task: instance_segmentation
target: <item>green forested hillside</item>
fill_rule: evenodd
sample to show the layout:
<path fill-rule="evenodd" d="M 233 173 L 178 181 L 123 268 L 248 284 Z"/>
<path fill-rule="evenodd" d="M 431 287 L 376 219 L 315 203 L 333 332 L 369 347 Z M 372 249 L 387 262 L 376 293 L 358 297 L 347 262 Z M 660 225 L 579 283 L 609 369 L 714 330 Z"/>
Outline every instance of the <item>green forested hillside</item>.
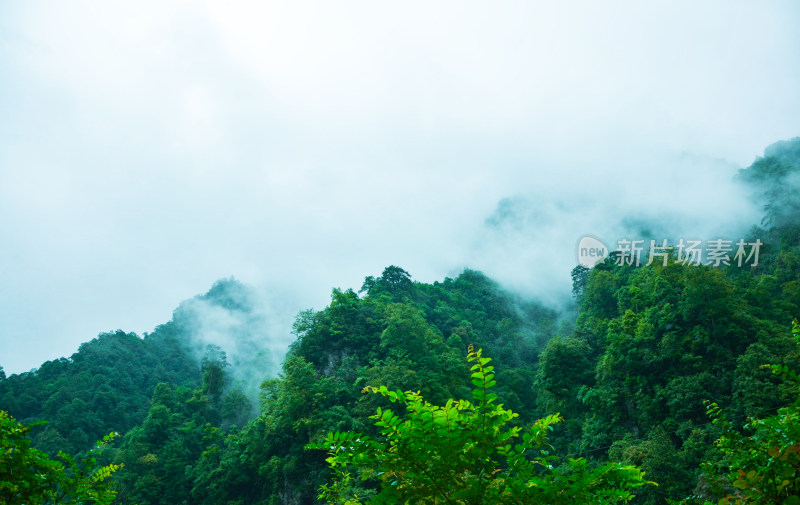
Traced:
<path fill-rule="evenodd" d="M 471 398 L 473 386 L 465 357 L 470 346 L 492 357 L 499 402 L 520 415 L 511 422 L 520 427 L 557 412 L 565 419 L 548 435 L 555 454 L 584 458 L 597 467 L 609 461 L 640 467 L 657 486 L 641 486 L 633 503 L 660 504 L 694 495 L 717 502 L 708 475 L 738 460 L 713 443 L 728 430 L 707 415 L 708 401 L 716 402 L 734 426 L 743 426 L 749 416 L 765 418 L 798 400 L 797 385 L 760 366 L 768 364 L 800 368 L 799 350 L 789 330 L 792 319 L 800 316 L 800 138 L 770 146 L 763 157 L 737 175 L 764 210 L 764 220 L 751 228 L 745 241 L 762 243 L 757 266 L 732 264 L 718 267 L 680 263 L 674 250 L 666 265 L 632 266 L 613 255 L 591 270 L 579 267 L 572 271 L 578 316 L 558 312 L 508 292 L 481 273 L 471 270 L 432 284 L 416 282 L 401 267 L 389 266 L 378 277 L 367 277 L 359 291 L 334 289 L 327 308 L 299 313 L 294 326 L 295 337 L 277 378 L 264 358 L 230 364 L 223 350 L 211 346 L 199 351 L 184 310 L 144 339 L 120 332 L 101 335 L 70 358 L 46 363 L 35 372 L 0 378 L 0 407 L 25 422 L 46 418 L 52 422 L 33 436 L 34 445 L 51 452 L 60 447 L 80 452 L 109 430 L 123 432 L 123 437 L 104 453 L 104 462 L 125 465 L 114 475 L 120 504 L 311 504 L 331 475 L 323 452 L 305 449 L 335 431 L 378 435 L 370 415 L 391 405 L 385 396 L 361 394 L 368 386 L 416 392 L 434 405 L 445 405 L 449 399 Z M 224 280 L 203 297 L 203 302 L 247 314 L 250 306 L 237 283 Z M 263 380 L 257 406 L 232 377 L 239 366 Z"/>
<path fill-rule="evenodd" d="M 95 441 L 112 431 L 126 432 L 141 422 L 147 413 L 153 389 L 158 382 L 192 385 L 198 381 L 198 369 L 193 359 L 185 353 L 178 341 L 167 334 L 155 333 L 144 340 L 134 334 L 119 331 L 102 334 L 90 342 L 81 345 L 79 350 L 70 357 L 46 362 L 39 368 L 30 372 L 10 376 L 0 382 L 0 407 L 24 423 L 46 419 L 49 423 L 43 428 L 36 430 L 33 439 L 34 445 L 53 454 L 59 449 L 72 452 L 88 449 Z"/>
<path fill-rule="evenodd" d="M 532 419 L 534 396 L 530 386 L 535 375 L 536 353 L 555 324 L 556 314 L 532 303 L 521 304 L 483 275 L 469 270 L 456 278 L 429 285 L 412 282 L 405 270 L 389 266 L 378 279 L 367 278 L 360 297 L 353 291 L 334 290 L 330 306 L 319 312 L 302 313 L 295 326 L 298 338 L 288 354 L 281 379 L 268 381 L 263 385 L 261 415 L 243 429 L 228 436 L 220 447 L 203 456 L 197 467 L 213 468 L 213 473 L 196 477 L 195 496 L 203 503 L 311 503 L 327 475 L 323 455 L 304 450 L 305 444 L 331 430 L 371 431 L 367 418 L 377 406 L 376 399 L 361 395 L 361 389 L 368 385 L 382 384 L 392 388 L 419 390 L 430 399 L 442 402 L 451 397 L 468 394 L 470 386 L 464 358 L 468 344 L 491 349 L 497 357 L 501 397 Z"/>
<path fill-rule="evenodd" d="M 112 431 L 126 433 L 146 418 L 155 386 L 160 383 L 192 389 L 200 385 L 202 379 L 201 366 L 204 356 L 218 351 L 197 337 L 197 332 L 203 329 L 202 322 L 197 320 L 195 303 L 201 303 L 203 309 L 224 311 L 224 315 L 243 314 L 245 321 L 254 311 L 251 292 L 248 287 L 231 279 L 219 281 L 205 294 L 183 303 L 175 312 L 173 319 L 142 338 L 134 334 L 121 331 L 103 334 L 84 344 L 70 357 L 46 362 L 39 368 L 26 373 L 12 375 L 0 381 L 0 407 L 22 422 L 48 421 L 47 425 L 34 431 L 34 445 L 53 454 L 60 450 L 76 452 L 88 449 L 100 438 Z M 263 358 L 268 351 L 251 345 L 248 349 L 251 360 L 240 365 L 242 369 L 259 359 L 263 363 L 264 375 L 271 373 L 271 363 Z M 253 411 L 243 411 L 240 416 L 251 417 Z"/>
<path fill-rule="evenodd" d="M 767 276 L 740 275 L 709 267 L 684 266 L 674 263 L 637 268 L 606 263 L 590 272 L 575 331 L 570 337 L 551 339 L 542 355 L 537 384 L 543 409 L 563 413 L 570 428 L 555 435 L 559 446 L 569 453 L 587 455 L 599 460 L 608 457 L 639 465 L 661 486 L 643 490 L 647 503 L 663 503 L 662 498 L 688 495 L 695 487 L 699 471 L 698 465 L 719 433 L 708 422 L 702 400 L 714 400 L 743 422 L 747 415 L 764 414 L 786 404 L 797 394 L 758 366 L 765 363 L 798 364 L 797 350 L 787 329 L 798 308 L 782 299 L 780 286 Z"/>

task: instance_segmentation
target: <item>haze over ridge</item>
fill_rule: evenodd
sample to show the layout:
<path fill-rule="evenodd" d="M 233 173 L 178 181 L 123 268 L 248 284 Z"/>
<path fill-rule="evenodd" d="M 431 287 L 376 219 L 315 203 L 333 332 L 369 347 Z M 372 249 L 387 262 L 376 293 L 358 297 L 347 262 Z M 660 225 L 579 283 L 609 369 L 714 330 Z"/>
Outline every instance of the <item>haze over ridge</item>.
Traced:
<path fill-rule="evenodd" d="M 53 5 L 35 1 L 0 5 L 0 230 L 3 234 L 0 313 L 0 364 L 11 374 L 70 353 L 99 332 L 120 328 L 141 334 L 168 320 L 175 306 L 228 275 L 263 288 L 284 301 L 286 326 L 300 309 L 325 306 L 332 286 L 359 288 L 364 277 L 395 263 L 426 283 L 473 267 L 530 296 L 567 297 L 575 244 L 582 234 L 593 233 L 612 243 L 637 219 L 696 234 L 739 233 L 736 227 L 757 223 L 759 215 L 729 179 L 772 143 L 800 133 L 800 46 L 796 40 L 800 10 L 792 1 L 761 5 L 675 2 L 661 7 L 627 2 L 613 9 L 587 3 L 510 3 L 490 8 L 476 3 L 404 4 L 402 8 L 359 2 L 336 8 L 301 2 L 273 3 L 256 11 L 244 2 L 163 4 L 154 2 Z"/>

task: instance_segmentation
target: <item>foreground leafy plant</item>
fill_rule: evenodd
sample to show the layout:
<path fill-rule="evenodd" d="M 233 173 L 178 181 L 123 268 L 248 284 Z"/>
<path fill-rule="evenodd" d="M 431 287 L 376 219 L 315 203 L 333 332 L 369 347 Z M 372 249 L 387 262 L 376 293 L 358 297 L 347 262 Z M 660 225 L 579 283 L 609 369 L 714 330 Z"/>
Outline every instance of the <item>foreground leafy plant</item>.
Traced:
<path fill-rule="evenodd" d="M 385 386 L 364 388 L 364 392 L 377 394 L 405 407 L 406 415 L 402 418 L 389 409 L 380 409 L 372 416 L 381 436 L 379 440 L 357 433 L 329 433 L 324 441 L 306 447 L 326 450 L 330 456 L 326 459 L 336 475 L 333 482 L 321 488 L 319 497 L 327 502 L 347 505 L 411 503 L 420 504 L 457 504 L 461 505 L 541 503 L 558 504 L 602 504 L 625 503 L 634 498 L 633 489 L 648 483 L 639 468 L 612 463 L 591 469 L 584 458 L 569 458 L 565 461 L 553 454 L 546 435 L 562 419 L 557 413 L 539 420 L 527 429 L 511 425 L 517 414 L 496 403 L 497 395 L 491 391 L 496 384 L 490 360 L 470 346 L 468 360 L 472 365 L 473 401 L 449 399 L 444 406 L 435 406 L 425 401 L 419 393 L 388 390 Z M 377 491 L 363 489 L 352 475 L 378 486 Z"/>
<path fill-rule="evenodd" d="M 109 486 L 108 478 L 122 465 L 108 465 L 98 468 L 93 454 L 84 459 L 78 460 L 60 450 L 56 459 L 52 459 L 44 452 L 31 447 L 27 435 L 33 426 L 39 423 L 28 426 L 19 423 L 5 411 L 0 411 L 0 503 L 10 505 L 80 503 L 90 503 L 100 505 L 108 505 L 112 503 L 116 494 Z M 98 447 L 109 442 L 116 436 L 112 433 L 104 438 L 103 442 L 98 442 Z"/>

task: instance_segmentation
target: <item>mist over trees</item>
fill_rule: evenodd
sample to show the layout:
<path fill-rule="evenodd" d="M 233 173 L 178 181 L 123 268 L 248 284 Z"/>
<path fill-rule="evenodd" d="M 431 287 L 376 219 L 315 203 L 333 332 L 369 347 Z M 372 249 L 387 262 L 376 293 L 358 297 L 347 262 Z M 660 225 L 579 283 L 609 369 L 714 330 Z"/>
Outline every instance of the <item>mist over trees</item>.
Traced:
<path fill-rule="evenodd" d="M 122 433 L 97 459 L 116 471 L 108 477 L 119 504 L 324 504 L 320 494 L 337 503 L 394 503 L 412 496 L 416 503 L 441 503 L 427 494 L 429 478 L 401 466 L 427 463 L 451 482 L 463 473 L 463 488 L 444 503 L 514 503 L 512 496 L 529 496 L 523 487 L 542 478 L 580 502 L 658 504 L 686 499 L 690 502 L 794 504 L 800 477 L 796 372 L 800 367 L 797 327 L 791 321 L 800 315 L 800 138 L 778 142 L 736 177 L 763 210 L 763 221 L 741 225 L 751 229 L 742 240 L 761 243 L 757 264 L 694 265 L 671 250 L 666 261 L 636 267 L 613 254 L 592 269 L 579 267 L 572 271 L 574 304 L 558 310 L 510 291 L 477 270 L 464 269 L 459 275 L 431 283 L 418 282 L 401 266 L 391 265 L 352 289 L 333 289 L 327 307 L 297 314 L 289 347 L 253 289 L 232 279 L 220 280 L 205 294 L 180 304 L 170 321 L 142 337 L 121 331 L 101 334 L 70 357 L 47 362 L 31 372 L 6 376 L 0 367 L 0 408 L 22 425 L 34 425 L 24 438 L 46 458 L 63 451 L 85 455 L 108 432 Z M 463 431 L 426 439 L 449 415 L 463 423 Z M 492 417 L 498 438 L 477 436 L 475 422 Z M 541 438 L 524 440 L 526 456 L 510 441 L 523 432 Z M 607 486 L 580 487 L 580 478 L 602 478 Z M 478 447 L 495 448 L 487 466 Z M 457 467 L 450 464 L 454 453 L 467 454 Z M 514 460 L 527 470 L 509 471 Z M 349 465 L 347 475 L 331 462 Z M 332 455 L 308 447 L 331 447 Z M 3 452 L 0 470 L 11 461 Z M 393 453 L 392 443 L 408 443 Z"/>

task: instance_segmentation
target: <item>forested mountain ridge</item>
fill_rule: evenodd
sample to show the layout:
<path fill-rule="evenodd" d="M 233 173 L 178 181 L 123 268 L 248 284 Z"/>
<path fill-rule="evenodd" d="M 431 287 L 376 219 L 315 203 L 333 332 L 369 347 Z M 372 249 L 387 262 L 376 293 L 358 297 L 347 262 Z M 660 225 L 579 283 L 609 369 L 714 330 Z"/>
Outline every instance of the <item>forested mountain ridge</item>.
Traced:
<path fill-rule="evenodd" d="M 199 371 L 195 362 L 182 348 L 178 340 L 158 332 L 143 340 L 133 333 L 117 332 L 100 334 L 92 341 L 82 344 L 77 352 L 70 357 L 46 362 L 33 371 L 10 376 L 0 382 L 0 406 L 22 422 L 28 423 L 40 420 L 48 420 L 47 426 L 35 432 L 34 445 L 53 454 L 59 449 L 74 452 L 85 450 L 110 431 L 126 432 L 141 422 L 147 413 L 153 389 L 158 382 L 191 385 L 197 384 Z"/>
<path fill-rule="evenodd" d="M 764 209 L 763 227 L 752 227 L 746 242 L 763 241 L 757 266 L 740 266 L 735 262 L 721 268 L 681 264 L 673 258 L 666 267 L 657 262 L 640 268 L 610 259 L 588 271 L 579 267 L 573 273 L 580 306 L 574 333 L 570 337 L 551 339 L 541 357 L 536 388 L 540 393 L 540 405 L 548 411 L 559 411 L 567 418 L 565 429 L 555 435 L 556 445 L 569 453 L 639 464 L 660 487 L 643 489 L 637 499 L 640 503 L 663 503 L 663 498 L 687 496 L 701 483 L 699 461 L 719 458 L 710 444 L 720 432 L 707 421 L 703 400 L 714 400 L 742 423 L 747 416 L 762 416 L 790 403 L 798 392 L 759 366 L 770 362 L 797 368 L 800 358 L 786 325 L 800 313 L 800 138 L 771 145 L 754 164 L 737 175 L 753 189 L 753 196 Z"/>
<path fill-rule="evenodd" d="M 141 338 L 135 334 L 121 331 L 103 333 L 91 341 L 83 344 L 72 356 L 43 363 L 38 369 L 0 379 L 0 407 L 24 423 L 47 420 L 48 424 L 42 429 L 34 430 L 34 445 L 53 454 L 59 450 L 76 452 L 88 449 L 100 438 L 112 431 L 126 433 L 146 418 L 155 386 L 164 383 L 192 389 L 202 384 L 201 364 L 205 354 L 219 352 L 197 335 L 209 326 L 197 318 L 197 303 L 208 312 L 216 309 L 229 319 L 235 314 L 247 321 L 254 319 L 253 295 L 250 288 L 232 279 L 219 280 L 208 292 L 183 303 L 174 311 L 173 319 Z M 250 359 L 239 366 L 244 369 L 254 361 L 264 358 L 268 351 L 257 347 L 245 338 L 241 338 L 242 345 Z M 263 367 L 268 374 L 272 364 L 266 361 Z"/>
<path fill-rule="evenodd" d="M 319 486 L 328 478 L 324 455 L 304 450 L 305 444 L 331 430 L 372 430 L 365 418 L 377 406 L 376 399 L 363 396 L 359 391 L 368 384 L 385 384 L 391 387 L 421 390 L 433 398 L 444 399 L 470 391 L 463 354 L 470 343 L 493 349 L 503 365 L 504 397 L 532 417 L 534 397 L 530 388 L 535 372 L 535 358 L 547 334 L 554 329 L 557 314 L 534 303 L 521 303 L 479 272 L 467 271 L 458 277 L 430 285 L 412 282 L 407 272 L 392 265 L 378 278 L 367 278 L 362 289 L 363 297 L 352 291 L 333 290 L 331 305 L 319 312 L 308 311 L 299 315 L 295 329 L 298 337 L 288 353 L 281 378 L 266 381 L 262 387 L 260 415 L 239 430 L 232 431 L 225 437 L 216 431 L 214 442 L 178 481 L 191 491 L 186 503 L 313 503 Z M 188 432 L 174 424 L 171 442 L 179 445 Z M 162 455 L 171 461 L 152 457 L 154 465 L 180 465 L 168 452 Z M 139 493 L 133 501 L 151 504 Z"/>
<path fill-rule="evenodd" d="M 159 504 L 314 504 L 319 486 L 330 479 L 324 455 L 304 448 L 331 431 L 376 432 L 368 418 L 386 399 L 360 393 L 367 385 L 417 391 L 434 404 L 471 396 L 465 357 L 469 345 L 494 358 L 499 400 L 520 415 L 520 424 L 558 412 L 566 419 L 552 431 L 551 441 L 559 454 L 587 457 L 593 464 L 611 460 L 638 465 L 659 485 L 640 489 L 634 503 L 659 504 L 693 494 L 713 499 L 699 466 L 702 461 L 725 462 L 713 442 L 722 432 L 707 416 L 703 400 L 716 401 L 740 426 L 747 416 L 763 417 L 794 401 L 798 391 L 760 366 L 768 363 L 800 368 L 800 357 L 787 328 L 800 309 L 800 138 L 775 144 L 738 176 L 764 208 L 764 221 L 749 232 L 747 242 L 763 241 L 757 266 L 694 266 L 675 261 L 638 267 L 609 259 L 590 270 L 573 271 L 578 312 L 574 322 L 541 305 L 508 292 L 480 272 L 466 270 L 455 278 L 429 284 L 414 282 L 402 267 L 388 266 L 379 277 L 367 277 L 359 291 L 334 289 L 329 307 L 300 313 L 295 322 L 296 339 L 289 349 L 279 378 L 265 365 L 257 410 L 238 388 L 224 352 L 189 345 L 185 310 L 178 309 L 173 320 L 142 339 L 121 332 L 99 336 L 69 360 L 59 360 L 32 373 L 0 379 L 0 409 L 30 412 L 20 420 L 51 419 L 53 423 L 35 436 L 34 443 L 50 450 L 64 447 L 81 450 L 83 437 L 108 428 L 124 432 L 123 440 L 105 452 L 106 461 L 126 465 L 117 473 L 118 503 Z M 223 281 L 205 295 L 212 305 L 247 314 L 249 307 L 232 281 Z M 111 404 L 108 424 L 91 424 L 108 391 L 136 391 L 135 402 Z M 103 362 L 127 385 L 101 379 L 107 374 L 93 365 Z M 111 415 L 126 419 L 126 428 L 116 428 Z M 94 414 L 74 417 L 76 411 Z"/>

